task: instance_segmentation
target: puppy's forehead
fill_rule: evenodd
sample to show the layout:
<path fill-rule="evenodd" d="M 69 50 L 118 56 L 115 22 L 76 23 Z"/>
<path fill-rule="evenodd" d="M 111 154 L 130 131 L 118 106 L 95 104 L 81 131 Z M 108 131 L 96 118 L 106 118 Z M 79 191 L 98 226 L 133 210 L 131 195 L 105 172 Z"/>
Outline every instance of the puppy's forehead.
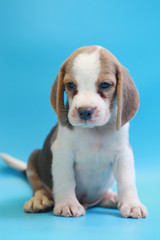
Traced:
<path fill-rule="evenodd" d="M 105 73 L 105 78 L 107 78 L 106 74 L 116 75 L 115 74 L 116 70 L 115 65 L 115 63 L 119 63 L 118 62 L 114 55 L 113 55 L 106 49 L 100 46 L 86 46 L 88 47 L 83 47 L 78 49 L 74 52 L 71 55 L 65 62 L 64 66 L 66 78 L 68 80 L 74 80 L 78 83 L 79 89 L 82 88 L 87 90 L 93 86 L 91 90 L 95 89 L 95 84 L 97 80 L 99 75 L 103 77 Z"/>
<path fill-rule="evenodd" d="M 73 62 L 72 70 L 75 78 L 79 85 L 79 87 L 91 88 L 91 86 L 95 86 L 95 82 L 96 82 L 101 69 L 100 56 L 99 48 L 97 47 L 94 51 L 90 52 L 85 52 L 78 54 L 75 58 Z"/>

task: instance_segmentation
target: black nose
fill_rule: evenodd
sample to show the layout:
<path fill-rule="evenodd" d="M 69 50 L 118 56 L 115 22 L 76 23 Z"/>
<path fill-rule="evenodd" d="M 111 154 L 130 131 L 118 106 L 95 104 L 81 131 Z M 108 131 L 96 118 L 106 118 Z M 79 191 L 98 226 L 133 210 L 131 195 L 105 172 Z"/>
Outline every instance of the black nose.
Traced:
<path fill-rule="evenodd" d="M 80 107 L 82 108 L 78 108 L 78 112 L 80 119 L 86 120 L 91 119 L 92 115 L 94 111 L 94 109 L 92 108 L 86 108 Z"/>

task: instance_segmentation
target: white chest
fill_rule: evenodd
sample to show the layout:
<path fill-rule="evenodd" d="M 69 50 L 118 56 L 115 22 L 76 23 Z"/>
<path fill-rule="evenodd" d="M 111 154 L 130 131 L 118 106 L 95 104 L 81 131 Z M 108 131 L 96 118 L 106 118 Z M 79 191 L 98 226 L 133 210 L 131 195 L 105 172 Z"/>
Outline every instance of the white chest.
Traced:
<path fill-rule="evenodd" d="M 106 149 L 101 139 L 96 138 L 88 140 L 90 141 L 84 141 L 80 140 L 75 153 L 74 165 L 76 185 L 76 193 L 78 197 L 82 201 L 88 202 L 95 201 L 104 193 L 108 190 L 108 188 L 112 185 L 114 180 L 112 172 L 112 164 L 114 156 L 112 150 Z"/>
<path fill-rule="evenodd" d="M 57 162 L 61 175 L 66 175 L 66 169 L 68 169 L 68 165 L 73 166 L 75 183 L 76 187 L 76 194 L 79 201 L 87 203 L 93 202 L 100 198 L 112 185 L 114 181 L 112 166 L 117 152 L 122 145 L 126 144 L 124 139 L 127 139 L 126 131 L 129 128 L 118 133 L 106 129 L 101 131 L 94 129 L 89 129 L 75 128 L 72 130 L 65 128 L 60 127 L 58 132 L 56 149 L 54 147 L 54 157 L 58 151 L 59 152 Z"/>

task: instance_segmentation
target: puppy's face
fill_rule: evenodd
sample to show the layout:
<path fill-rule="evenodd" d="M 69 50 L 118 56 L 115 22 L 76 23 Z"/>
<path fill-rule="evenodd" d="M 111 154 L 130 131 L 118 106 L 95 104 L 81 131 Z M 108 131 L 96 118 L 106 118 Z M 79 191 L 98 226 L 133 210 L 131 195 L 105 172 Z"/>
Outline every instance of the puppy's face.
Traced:
<path fill-rule="evenodd" d="M 111 116 L 111 112 L 113 104 L 113 100 L 115 96 L 116 81 L 115 70 L 113 63 L 109 61 L 105 66 L 102 58 L 102 54 L 99 47 L 92 52 L 87 52 L 78 54 L 70 63 L 68 61 L 69 67 L 66 66 L 66 70 L 65 75 L 63 80 L 68 99 L 69 104 L 68 119 L 72 126 L 90 127 L 99 126 L 105 125 L 109 120 Z"/>
<path fill-rule="evenodd" d="M 68 122 L 73 126 L 78 126 L 91 128 L 97 126 L 103 126 L 110 120 L 113 112 L 117 109 L 116 116 L 117 114 L 117 130 L 134 116 L 138 108 L 139 102 L 138 92 L 128 72 L 109 51 L 101 47 L 93 46 L 88 47 L 84 47 L 77 50 L 65 61 L 61 67 L 58 75 L 52 87 L 51 96 L 51 103 L 53 108 L 57 114 L 59 121 L 64 125 Z M 66 91 L 67 97 L 67 105 L 64 104 L 64 91 Z"/>

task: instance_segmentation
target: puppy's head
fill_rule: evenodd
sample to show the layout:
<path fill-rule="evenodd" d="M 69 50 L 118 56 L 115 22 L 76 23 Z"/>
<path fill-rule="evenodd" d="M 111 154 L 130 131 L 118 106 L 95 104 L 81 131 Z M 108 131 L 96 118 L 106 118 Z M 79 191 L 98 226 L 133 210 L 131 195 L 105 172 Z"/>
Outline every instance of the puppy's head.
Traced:
<path fill-rule="evenodd" d="M 53 108 L 57 114 L 59 120 L 64 126 L 68 121 L 73 126 L 89 127 L 102 126 L 108 123 L 116 112 L 117 121 L 116 122 L 117 130 L 132 118 L 135 114 L 139 105 L 139 96 L 136 88 L 126 68 L 124 68 L 112 54 L 104 48 L 95 46 L 88 47 L 84 47 L 77 50 L 63 63 L 56 79 L 52 87 L 50 100 Z M 64 104 L 64 91 L 66 91 L 67 97 L 67 105 Z"/>

